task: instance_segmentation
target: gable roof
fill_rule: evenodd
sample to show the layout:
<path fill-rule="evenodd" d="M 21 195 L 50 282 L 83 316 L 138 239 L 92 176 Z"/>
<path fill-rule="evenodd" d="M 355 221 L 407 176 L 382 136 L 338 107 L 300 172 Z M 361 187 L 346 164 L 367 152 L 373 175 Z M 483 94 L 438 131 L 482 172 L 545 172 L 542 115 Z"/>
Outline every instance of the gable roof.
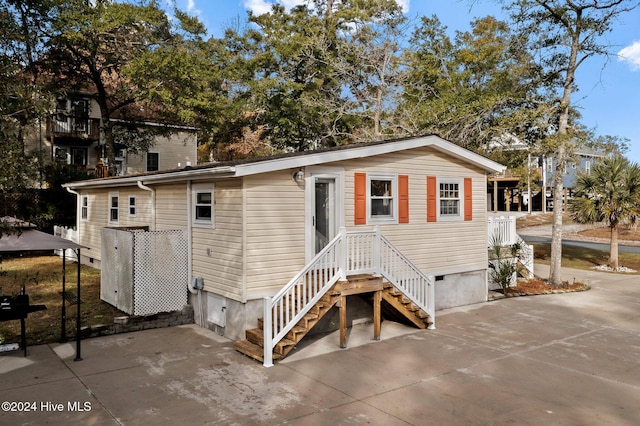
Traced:
<path fill-rule="evenodd" d="M 415 137 L 359 144 L 354 144 L 319 150 L 291 153 L 245 160 L 222 162 L 135 175 L 119 176 L 68 183 L 62 186 L 71 189 L 126 186 L 140 182 L 147 184 L 176 181 L 188 179 L 195 180 L 228 177 L 240 177 L 275 171 L 368 157 L 424 147 L 430 147 L 438 151 L 461 159 L 488 172 L 494 173 L 503 171 L 506 167 L 487 158 L 445 140 L 435 135 Z"/>

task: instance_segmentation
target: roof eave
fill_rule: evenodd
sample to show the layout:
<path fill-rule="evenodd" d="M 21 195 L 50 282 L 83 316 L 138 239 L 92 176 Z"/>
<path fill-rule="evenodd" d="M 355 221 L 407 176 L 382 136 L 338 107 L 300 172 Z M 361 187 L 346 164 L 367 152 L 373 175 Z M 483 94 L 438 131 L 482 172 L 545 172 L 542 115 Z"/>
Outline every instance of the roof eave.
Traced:
<path fill-rule="evenodd" d="M 225 166 L 223 167 L 204 169 L 189 169 L 158 174 L 140 175 L 127 176 L 115 178 L 95 179 L 84 181 L 80 181 L 64 184 L 62 186 L 73 190 L 93 188 L 97 187 L 102 188 L 111 188 L 135 185 L 139 182 L 146 184 L 167 183 L 184 181 L 185 179 L 198 180 L 214 178 L 235 177 L 235 167 Z"/>

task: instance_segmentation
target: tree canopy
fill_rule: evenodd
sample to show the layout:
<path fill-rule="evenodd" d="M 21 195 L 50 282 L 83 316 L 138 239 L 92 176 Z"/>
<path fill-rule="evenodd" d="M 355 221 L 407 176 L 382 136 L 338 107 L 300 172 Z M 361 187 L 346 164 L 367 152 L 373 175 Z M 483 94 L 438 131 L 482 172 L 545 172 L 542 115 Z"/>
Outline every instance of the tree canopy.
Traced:
<path fill-rule="evenodd" d="M 501 147 L 516 139 L 536 153 L 555 155 L 560 171 L 570 157 L 572 146 L 583 141 L 599 142 L 608 149 L 620 146 L 618 137 L 592 134 L 580 124 L 580 117 L 570 101 L 576 89 L 575 71 L 585 60 L 608 51 L 602 39 L 616 18 L 638 6 L 638 0 L 499 0 L 511 14 L 507 22 L 491 16 L 475 18 L 470 30 L 450 36 L 437 16 L 408 19 L 394 0 L 314 0 L 288 10 L 275 3 L 268 14 L 250 14 L 219 37 L 209 36 L 201 21 L 178 9 L 167 12 L 158 0 L 125 1 L 121 0 L 7 0 L 0 5 L 0 61 L 3 92 L 0 101 L 2 143 L 14 155 L 24 155 L 20 140 L 30 124 L 52 112 L 52 99 L 59 92 L 81 91 L 95 98 L 100 108 L 102 138 L 110 165 L 114 165 L 114 143 L 121 142 L 134 151 L 148 149 L 154 135 L 134 124 L 147 121 L 196 127 L 203 159 L 225 160 L 332 146 L 356 142 L 435 133 L 458 144 L 516 166 L 524 161 L 522 156 L 508 155 Z M 7 156 L 3 188 L 28 179 L 15 169 L 16 158 Z M 554 182 L 555 199 L 561 199 L 561 174 Z M 554 230 L 554 248 L 562 232 Z M 170 131 L 161 125 L 153 131 Z"/>

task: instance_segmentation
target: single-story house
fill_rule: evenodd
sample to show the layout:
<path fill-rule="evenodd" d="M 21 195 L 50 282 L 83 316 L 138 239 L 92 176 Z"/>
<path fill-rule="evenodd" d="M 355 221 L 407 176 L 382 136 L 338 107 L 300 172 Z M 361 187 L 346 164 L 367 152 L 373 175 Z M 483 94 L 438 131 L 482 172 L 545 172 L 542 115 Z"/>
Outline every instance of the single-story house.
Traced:
<path fill-rule="evenodd" d="M 398 261 L 430 282 L 435 289 L 435 300 L 425 301 L 425 308 L 439 309 L 487 301 L 487 175 L 502 171 L 504 166 L 435 136 L 427 136 L 361 144 L 240 161 L 216 163 L 130 176 L 121 176 L 70 183 L 64 186 L 78 195 L 78 243 L 90 247 L 82 261 L 100 268 L 105 255 L 102 238 L 104 229 L 142 227 L 152 232 L 179 230 L 185 233 L 187 272 L 181 286 L 202 298 L 195 315 L 205 319 L 205 325 L 235 340 L 244 338 L 245 330 L 254 327 L 265 311 L 265 298 L 273 298 L 288 283 L 297 287 L 296 294 L 312 292 L 291 281 L 307 266 L 307 275 L 322 268 L 331 276 L 316 275 L 320 288 L 337 273 L 343 281 L 346 274 L 355 271 L 386 275 L 374 266 Z M 367 242 L 327 254 L 342 234 L 355 240 L 371 234 L 383 238 L 388 249 Z M 325 255 L 324 266 L 310 266 L 308 262 Z M 368 257 L 355 267 L 356 259 L 366 251 Z M 343 261 L 351 265 L 348 272 L 340 270 Z M 409 280 L 398 277 L 399 286 Z"/>

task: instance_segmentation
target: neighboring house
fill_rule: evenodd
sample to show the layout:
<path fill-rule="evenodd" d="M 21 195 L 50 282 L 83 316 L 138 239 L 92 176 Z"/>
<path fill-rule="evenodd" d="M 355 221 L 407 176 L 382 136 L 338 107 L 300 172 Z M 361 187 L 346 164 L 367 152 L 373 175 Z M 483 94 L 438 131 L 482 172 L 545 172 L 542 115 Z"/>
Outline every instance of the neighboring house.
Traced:
<path fill-rule="evenodd" d="M 58 98 L 55 114 L 50 117 L 25 140 L 25 148 L 27 152 L 42 152 L 45 161 L 60 161 L 95 173 L 99 176 L 103 173 L 100 169 L 106 156 L 104 143 L 100 142 L 100 112 L 96 101 L 87 94 L 78 94 L 72 97 Z M 175 168 L 189 163 L 195 165 L 197 160 L 197 140 L 195 128 L 170 126 L 171 131 L 169 136 L 158 135 L 148 152 L 136 153 L 128 152 L 124 146 L 116 146 L 116 166 L 118 175 L 122 175 Z M 140 123 L 140 126 L 158 126 L 157 123 Z"/>
<path fill-rule="evenodd" d="M 528 187 L 535 185 L 545 188 L 544 192 L 540 190 L 532 191 L 531 203 L 528 189 L 520 190 L 519 188 L 526 188 L 527 176 L 519 176 L 511 174 L 509 170 L 505 170 L 502 174 L 490 177 L 488 205 L 488 210 L 496 212 L 501 211 L 553 211 L 553 176 L 557 162 L 553 156 L 546 157 L 542 156 L 529 156 L 530 163 L 528 169 L 530 177 L 537 176 L 540 180 L 534 182 L 532 177 Z M 563 183 L 564 201 L 571 198 L 577 175 L 581 172 L 589 173 L 594 163 L 604 156 L 601 152 L 586 148 L 580 148 L 575 151 L 572 161 L 568 161 L 563 173 Z M 521 144 L 514 144 L 513 150 L 528 149 Z M 519 184 L 524 180 L 524 185 Z"/>
<path fill-rule="evenodd" d="M 590 173 L 592 166 L 600 159 L 604 157 L 604 153 L 585 148 L 581 148 L 574 153 L 573 161 L 568 161 L 566 166 L 565 166 L 563 178 L 563 187 L 569 190 L 573 189 L 575 185 L 577 174 L 580 172 L 585 172 Z M 540 161 L 540 167 L 544 167 L 544 180 L 548 187 L 553 187 L 553 174 L 555 170 L 556 162 L 554 157 L 548 157 Z"/>
<path fill-rule="evenodd" d="M 180 230 L 185 233 L 188 264 L 185 282 L 178 283 L 186 293 L 188 284 L 200 282 L 203 286 L 195 315 L 206 319 L 203 324 L 235 340 L 244 338 L 246 330 L 255 326 L 265 311 L 265 297 L 274 297 L 288 283 L 295 288 L 285 299 L 314 294 L 314 304 L 320 296 L 315 293 L 319 288 L 358 272 L 380 275 L 405 292 L 433 318 L 433 310 L 487 301 L 487 174 L 503 171 L 503 166 L 435 136 L 427 136 L 341 147 L 233 162 L 217 163 L 162 172 L 75 182 L 63 185 L 78 195 L 78 243 L 90 247 L 82 260 L 99 268 L 105 260 L 100 252 L 105 227 L 147 227 L 151 233 Z M 381 288 L 382 284 L 358 284 L 362 289 Z M 103 248 L 101 252 L 110 257 L 115 250 Z M 274 328 L 280 327 L 278 320 L 273 319 Z"/>

